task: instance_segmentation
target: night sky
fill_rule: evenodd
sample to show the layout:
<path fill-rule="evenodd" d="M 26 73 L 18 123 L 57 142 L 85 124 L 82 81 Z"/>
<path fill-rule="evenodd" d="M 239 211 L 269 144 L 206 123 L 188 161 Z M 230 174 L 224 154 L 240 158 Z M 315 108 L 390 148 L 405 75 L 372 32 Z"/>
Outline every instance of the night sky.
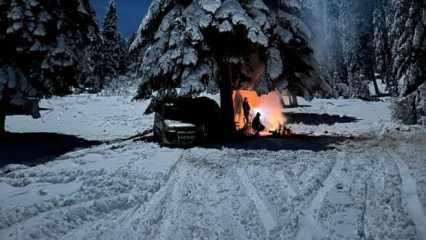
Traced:
<path fill-rule="evenodd" d="M 137 30 L 140 23 L 142 19 L 145 15 L 151 1 L 152 0 L 116 0 L 118 10 L 119 18 L 119 29 L 121 33 L 122 33 L 124 37 L 128 37 Z M 91 0 L 93 6 L 96 12 L 99 23 L 102 23 L 105 13 L 108 1 L 109 0 Z"/>

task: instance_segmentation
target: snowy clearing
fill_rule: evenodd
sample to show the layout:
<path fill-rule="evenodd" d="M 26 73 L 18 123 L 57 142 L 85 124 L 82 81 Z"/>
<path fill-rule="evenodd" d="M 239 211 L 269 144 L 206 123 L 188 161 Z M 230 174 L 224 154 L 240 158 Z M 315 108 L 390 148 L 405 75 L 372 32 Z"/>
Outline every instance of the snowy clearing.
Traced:
<path fill-rule="evenodd" d="M 53 132 L 78 136 L 90 140 L 108 140 L 133 135 L 139 131 L 142 131 L 152 126 L 153 116 L 143 116 L 147 103 L 145 102 L 132 102 L 132 97 L 107 97 L 92 95 L 77 95 L 79 96 L 57 97 L 47 100 L 43 100 L 40 104 L 42 108 L 50 109 L 53 111 L 45 111 L 41 113 L 42 119 L 32 119 L 27 116 L 12 116 L 7 119 L 6 128 L 11 132 Z"/>
<path fill-rule="evenodd" d="M 300 123 L 289 125 L 295 132 L 317 135 L 363 136 L 367 139 L 349 141 L 330 150 L 316 152 L 304 150 L 295 151 L 285 150 L 280 151 L 194 148 L 188 150 L 161 148 L 156 144 L 130 141 L 102 145 L 65 154 L 52 161 L 33 167 L 9 165 L 0 169 L 0 239 L 223 239 L 419 239 L 426 240 L 426 147 L 425 131 L 414 127 L 408 128 L 391 123 L 389 101 L 373 103 L 356 100 L 316 100 L 302 103 L 305 107 L 285 110 L 291 112 L 353 116 L 357 121 L 315 126 Z M 43 101 L 41 106 L 54 108 L 52 112 L 43 115 L 42 120 L 32 120 L 26 117 L 11 117 L 7 119 L 7 130 L 14 132 L 55 132 L 74 135 L 93 140 L 108 140 L 130 136 L 149 128 L 152 123 L 152 116 L 142 116 L 146 102 L 130 102 L 130 98 L 81 95 Z"/>

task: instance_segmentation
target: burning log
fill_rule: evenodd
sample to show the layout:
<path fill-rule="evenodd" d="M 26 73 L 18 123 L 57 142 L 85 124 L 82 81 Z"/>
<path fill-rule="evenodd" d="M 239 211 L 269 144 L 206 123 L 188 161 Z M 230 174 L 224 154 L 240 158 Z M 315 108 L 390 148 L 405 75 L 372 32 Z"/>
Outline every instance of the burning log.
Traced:
<path fill-rule="evenodd" d="M 284 137 L 291 136 L 293 133 L 291 129 L 285 126 L 281 126 L 278 130 L 272 131 L 270 131 L 270 134 L 274 137 Z"/>

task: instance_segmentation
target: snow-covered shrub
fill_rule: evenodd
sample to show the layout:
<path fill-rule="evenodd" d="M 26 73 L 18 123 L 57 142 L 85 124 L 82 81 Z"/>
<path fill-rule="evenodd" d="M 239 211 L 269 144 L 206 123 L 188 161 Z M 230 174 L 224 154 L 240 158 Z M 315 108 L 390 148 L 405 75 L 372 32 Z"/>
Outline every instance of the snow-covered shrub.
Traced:
<path fill-rule="evenodd" d="M 134 96 L 137 92 L 138 85 L 136 80 L 134 76 L 130 75 L 121 75 L 119 76 L 114 78 L 107 82 L 103 88 L 101 95 L 108 96 Z"/>

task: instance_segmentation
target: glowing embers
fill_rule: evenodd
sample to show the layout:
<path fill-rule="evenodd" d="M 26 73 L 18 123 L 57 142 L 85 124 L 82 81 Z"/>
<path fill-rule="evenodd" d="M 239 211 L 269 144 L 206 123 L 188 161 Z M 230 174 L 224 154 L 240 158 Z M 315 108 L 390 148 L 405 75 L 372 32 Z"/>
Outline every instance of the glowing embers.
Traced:
<path fill-rule="evenodd" d="M 258 96 L 255 91 L 243 90 L 236 90 L 233 94 L 235 117 L 235 121 L 237 130 L 241 130 L 245 133 L 250 135 L 257 134 L 264 136 L 267 135 L 289 135 L 289 130 L 285 127 L 286 119 L 283 113 L 284 108 L 281 95 L 277 90 L 266 95 Z"/>

